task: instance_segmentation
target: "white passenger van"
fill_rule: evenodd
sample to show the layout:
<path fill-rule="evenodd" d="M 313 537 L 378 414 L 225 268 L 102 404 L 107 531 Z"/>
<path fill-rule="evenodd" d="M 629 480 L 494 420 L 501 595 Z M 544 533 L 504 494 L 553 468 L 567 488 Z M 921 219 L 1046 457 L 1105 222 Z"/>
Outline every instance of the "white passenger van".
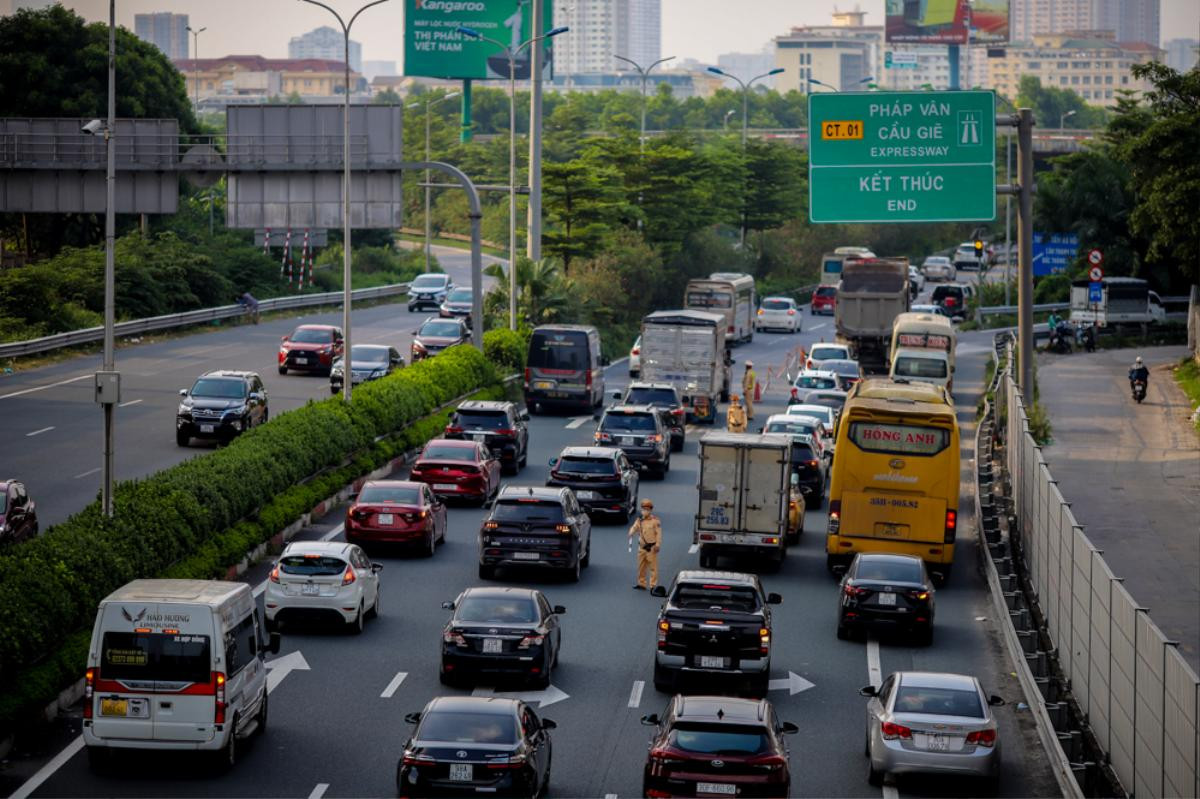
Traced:
<path fill-rule="evenodd" d="M 83 735 L 92 769 L 103 770 L 113 749 L 166 750 L 200 750 L 217 752 L 221 766 L 233 766 L 239 741 L 264 728 L 267 718 L 267 684 L 264 654 L 279 652 L 278 633 L 265 639 L 250 586 L 236 582 L 164 579 L 147 579 L 130 582 L 100 602 L 88 655 L 83 718 Z"/>

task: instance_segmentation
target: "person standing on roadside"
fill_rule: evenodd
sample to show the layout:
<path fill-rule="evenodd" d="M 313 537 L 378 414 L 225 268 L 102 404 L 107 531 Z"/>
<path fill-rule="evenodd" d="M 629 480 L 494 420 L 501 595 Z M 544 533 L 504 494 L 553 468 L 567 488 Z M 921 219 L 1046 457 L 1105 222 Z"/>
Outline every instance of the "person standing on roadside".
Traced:
<path fill-rule="evenodd" d="M 748 359 L 745 363 L 745 369 L 742 384 L 746 417 L 748 421 L 753 421 L 754 417 L 754 411 L 753 400 L 755 389 L 757 385 L 757 378 L 753 368 L 753 362 Z"/>
<path fill-rule="evenodd" d="M 662 533 L 661 523 L 658 517 L 653 514 L 653 502 L 644 498 L 641 503 L 641 515 L 630 528 L 628 535 L 631 542 L 637 535 L 637 581 L 633 587 L 636 590 L 644 590 L 657 586 L 658 578 L 657 556 L 660 550 Z M 647 585 L 647 571 L 649 580 Z"/>
<path fill-rule="evenodd" d="M 745 433 L 747 429 L 747 418 L 745 409 L 740 402 L 739 396 L 735 394 L 730 397 L 730 404 L 727 410 L 727 428 L 728 432 L 737 433 Z"/>

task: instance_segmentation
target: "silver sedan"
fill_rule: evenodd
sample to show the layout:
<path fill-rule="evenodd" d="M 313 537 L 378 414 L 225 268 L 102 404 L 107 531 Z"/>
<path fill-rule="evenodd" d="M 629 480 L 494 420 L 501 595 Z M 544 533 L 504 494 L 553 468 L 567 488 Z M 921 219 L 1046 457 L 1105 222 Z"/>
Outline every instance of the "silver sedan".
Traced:
<path fill-rule="evenodd" d="M 887 774 L 937 773 L 980 778 L 986 782 L 989 792 L 993 791 L 1000 775 L 1000 743 L 991 707 L 1005 703 L 999 696 L 986 696 L 976 677 L 958 674 L 914 671 L 893 673 L 879 687 L 867 686 L 859 692 L 870 699 L 867 706 L 866 752 L 869 758 L 868 778 L 871 785 L 880 785 Z"/>

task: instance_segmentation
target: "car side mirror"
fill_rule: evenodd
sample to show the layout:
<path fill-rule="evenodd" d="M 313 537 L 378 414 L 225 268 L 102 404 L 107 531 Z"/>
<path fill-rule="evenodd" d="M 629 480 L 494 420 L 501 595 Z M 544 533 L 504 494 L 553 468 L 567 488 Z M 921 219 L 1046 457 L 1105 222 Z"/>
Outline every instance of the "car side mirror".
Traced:
<path fill-rule="evenodd" d="M 667 595 L 665 587 L 658 585 L 651 588 L 650 593 L 653 596 L 661 598 L 665 598 Z"/>
<path fill-rule="evenodd" d="M 445 601 L 441 603 L 441 608 L 448 610 L 455 610 L 455 601 Z"/>
<path fill-rule="evenodd" d="M 348 499 L 353 502 L 356 501 L 359 496 L 359 492 L 353 491 L 348 495 Z"/>
<path fill-rule="evenodd" d="M 281 338 L 282 343 L 283 342 L 288 342 L 291 336 L 287 335 L 283 335 Z"/>
<path fill-rule="evenodd" d="M 615 399 L 620 399 L 621 397 L 621 392 L 619 391 L 614 391 L 611 396 Z"/>
<path fill-rule="evenodd" d="M 797 734 L 799 731 L 799 727 L 795 724 L 791 722 L 783 722 L 778 729 L 780 733 L 787 735 Z"/>
<path fill-rule="evenodd" d="M 860 695 L 866 697 L 874 697 L 878 696 L 878 690 L 874 685 L 869 685 L 860 689 L 859 692 Z"/>
<path fill-rule="evenodd" d="M 541 721 L 541 729 L 549 731 L 557 728 L 557 723 L 550 719 L 543 718 Z"/>
<path fill-rule="evenodd" d="M 268 642 L 266 647 L 266 651 L 272 654 L 279 654 L 281 643 L 281 635 L 277 632 L 270 632 L 268 638 Z"/>
<path fill-rule="evenodd" d="M 657 726 L 661 723 L 657 714 L 649 714 L 644 716 L 640 720 L 641 724 L 645 726 Z"/>
<path fill-rule="evenodd" d="M 419 331 L 417 330 L 413 330 L 411 334 L 416 337 L 419 333 Z"/>
<path fill-rule="evenodd" d="M 990 695 L 988 701 L 989 706 L 1001 706 L 1006 704 L 1006 700 L 1001 697 L 997 695 Z"/>
<path fill-rule="evenodd" d="M 519 414 L 519 419 L 522 421 L 530 421 L 531 417 L 529 411 L 526 409 L 522 409 Z"/>
<path fill-rule="evenodd" d="M 553 457 L 549 459 L 548 464 L 551 468 L 555 467 L 559 461 L 559 457 Z"/>
<path fill-rule="evenodd" d="M 770 604 L 777 605 L 782 603 L 782 598 L 780 594 L 776 593 L 769 593 L 767 597 L 767 603 Z"/>
<path fill-rule="evenodd" d="M 179 395 L 183 397 L 186 397 L 188 392 L 187 393 L 187 389 L 180 389 L 179 391 Z"/>
<path fill-rule="evenodd" d="M 566 607 L 560 605 L 553 606 L 553 611 L 555 615 L 562 615 L 566 613 Z"/>
<path fill-rule="evenodd" d="M 376 574 L 384 569 L 384 565 L 380 563 L 371 563 L 371 571 Z"/>
<path fill-rule="evenodd" d="M 415 724 L 419 723 L 421 716 L 421 712 L 410 712 L 404 716 L 404 722 L 411 724 Z"/>

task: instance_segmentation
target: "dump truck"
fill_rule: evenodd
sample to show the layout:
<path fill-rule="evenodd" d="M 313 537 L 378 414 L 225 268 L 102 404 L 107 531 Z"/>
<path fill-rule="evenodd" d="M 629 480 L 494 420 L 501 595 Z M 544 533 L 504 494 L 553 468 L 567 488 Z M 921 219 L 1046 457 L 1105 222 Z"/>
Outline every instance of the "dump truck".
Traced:
<path fill-rule="evenodd" d="M 838 287 L 838 299 L 835 311 L 835 322 L 838 341 L 849 345 L 852 357 L 858 360 L 865 373 L 886 373 L 889 365 L 889 348 L 895 318 L 909 310 L 908 271 L 908 258 L 858 258 L 846 260 Z"/>

